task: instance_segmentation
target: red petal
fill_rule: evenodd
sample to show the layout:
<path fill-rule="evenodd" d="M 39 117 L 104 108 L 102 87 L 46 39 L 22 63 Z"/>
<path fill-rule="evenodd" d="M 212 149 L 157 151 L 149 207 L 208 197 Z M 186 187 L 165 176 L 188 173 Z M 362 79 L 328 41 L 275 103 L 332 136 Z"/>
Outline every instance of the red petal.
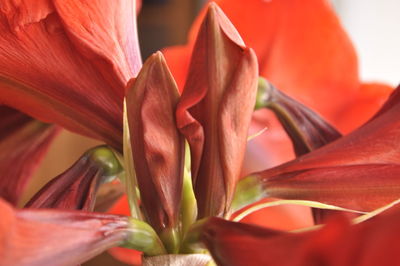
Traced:
<path fill-rule="evenodd" d="M 344 137 L 323 147 L 280 166 L 261 172 L 260 175 L 271 195 L 278 191 L 279 197 L 286 198 L 295 191 L 299 193 L 294 197 L 307 194 L 309 199 L 350 207 L 360 206 L 363 210 L 370 210 L 388 203 L 393 200 L 400 197 L 400 192 L 397 188 L 400 183 L 399 175 L 400 151 L 398 147 L 400 120 L 392 118 L 400 116 L 400 87 L 392 95 L 376 116 L 359 129 Z"/>
<path fill-rule="evenodd" d="M 92 6 L 85 14 L 79 13 L 76 19 L 72 17 L 74 13 L 69 13 L 67 8 L 77 2 L 69 1 L 64 5 L 60 2 L 55 6 L 47 0 L 25 0 L 17 2 L 6 0 L 0 9 L 0 75 L 0 101 L 23 111 L 41 120 L 58 123 L 73 131 L 103 140 L 117 148 L 121 147 L 122 133 L 122 99 L 124 95 L 124 88 L 129 76 L 134 74 L 140 64 L 135 35 L 122 29 L 111 32 L 101 26 L 123 27 L 118 23 L 126 23 L 130 26 L 134 25 L 135 11 L 128 8 L 124 1 L 113 5 L 112 12 L 104 13 L 105 6 Z M 78 18 L 79 19 L 89 32 L 76 30 Z M 97 17 L 96 22 L 87 17 Z M 125 12 L 114 13 L 126 8 Z M 110 33 L 114 38 L 108 39 Z M 105 5 L 109 2 L 103 1 Z"/>
<path fill-rule="evenodd" d="M 101 214 L 77 212 L 70 212 L 54 210 L 14 210 L 4 202 L 0 200 L 0 211 L 2 215 L 2 219 L 0 219 L 0 265 L 75 265 L 83 262 L 111 247 L 121 244 L 128 235 L 128 223 L 127 218 L 108 214 Z"/>
<path fill-rule="evenodd" d="M 400 198 L 400 193 L 399 189 L 400 183 L 400 165 L 372 164 L 358 165 L 327 167 L 322 167 L 314 169 L 305 169 L 281 174 L 269 179 L 264 182 L 266 193 L 271 197 L 290 199 L 319 201 L 325 203 L 346 208 L 365 211 L 371 211 Z"/>
<path fill-rule="evenodd" d="M 182 191 L 184 148 L 184 139 L 176 127 L 174 116 L 175 109 L 179 99 L 177 87 L 161 53 L 155 53 L 147 60 L 137 78 L 127 94 L 127 110 L 134 165 L 145 213 L 152 226 L 158 231 L 168 228 L 173 228 L 178 225 L 178 221 Z"/>
<path fill-rule="evenodd" d="M 27 184 L 47 150 L 52 141 L 59 131 L 57 127 L 39 122 L 17 111 L 5 106 L 0 106 L 0 170 L 1 174 L 0 179 L 0 196 L 15 206 L 24 191 Z"/>
<path fill-rule="evenodd" d="M 339 128 L 343 130 L 345 134 L 358 127 L 371 118 L 387 99 L 394 89 L 391 87 L 386 85 L 375 83 L 371 83 L 369 84 L 361 84 L 359 93 L 352 103 L 349 107 L 339 112 L 335 121 Z"/>
<path fill-rule="evenodd" d="M 329 3 L 322 0 L 312 0 L 305 2 L 301 0 L 269 1 L 249 0 L 244 6 L 241 0 L 218 0 L 217 3 L 232 21 L 248 46 L 254 48 L 260 63 L 260 74 L 265 77 L 285 92 L 321 113 L 325 117 L 332 120 L 337 111 L 347 104 L 357 92 L 359 85 L 357 59 L 354 49 L 348 37 L 340 24 Z M 201 14 L 192 27 L 188 46 L 193 48 L 194 37 L 200 26 L 205 10 Z M 187 65 L 183 64 L 171 69 L 172 73 L 178 77 L 187 72 Z M 182 52 L 181 59 L 177 59 L 177 53 L 172 53 L 172 60 L 186 61 L 187 52 Z M 170 59 L 167 51 L 166 56 L 168 63 Z M 346 94 L 347 102 L 342 96 Z M 178 84 L 183 82 L 177 78 Z"/>
<path fill-rule="evenodd" d="M 190 70 L 181 99 L 177 109 L 177 123 L 179 128 L 189 142 L 191 149 L 192 176 L 195 184 L 195 191 L 199 209 L 199 217 L 211 215 L 222 215 L 228 211 L 237 179 L 239 175 L 243 159 L 250 117 L 254 107 L 257 77 L 257 60 L 252 50 L 245 47 L 243 42 L 234 27 L 222 12 L 215 4 L 211 4 L 206 17 L 200 30 L 192 56 Z"/>
<path fill-rule="evenodd" d="M 377 164 L 396 164 L 400 163 L 400 151 L 397 147 L 399 135 L 400 120 L 392 118 L 400 116 L 400 87 L 392 95 L 388 102 L 389 108 L 383 107 L 384 112 L 378 112 L 379 115 L 361 127 L 350 134 L 309 154 L 303 156 L 298 159 L 276 168 L 270 170 L 270 173 L 281 173 L 284 171 L 294 171 L 309 168 L 323 167 L 343 165 L 368 164 L 368 163 Z"/>
<path fill-rule="evenodd" d="M 292 142 L 295 150 L 296 156 L 300 156 L 327 144 L 341 137 L 341 134 L 333 127 L 312 110 L 286 95 L 264 80 L 260 78 L 259 82 L 257 95 L 256 108 L 267 108 L 272 110 L 278 118 Z"/>
<path fill-rule="evenodd" d="M 204 241 L 218 265 L 238 266 L 243 265 L 280 265 L 284 266 L 295 265 L 301 266 L 314 265 L 348 266 L 353 265 L 363 266 L 382 265 L 396 265 L 399 260 L 399 248 L 396 244 L 400 234 L 398 224 L 400 220 L 400 212 L 397 211 L 356 226 L 351 226 L 343 219 L 332 220 L 328 225 L 321 230 L 306 233 L 296 234 L 274 231 L 258 227 L 237 223 L 230 222 L 215 218 L 210 219 L 204 228 L 202 236 Z"/>

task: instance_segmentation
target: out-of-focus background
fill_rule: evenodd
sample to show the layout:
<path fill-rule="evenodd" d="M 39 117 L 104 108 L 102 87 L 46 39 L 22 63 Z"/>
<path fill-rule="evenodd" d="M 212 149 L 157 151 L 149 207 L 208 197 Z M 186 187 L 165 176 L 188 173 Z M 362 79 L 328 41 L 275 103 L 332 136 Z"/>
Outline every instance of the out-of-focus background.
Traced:
<path fill-rule="evenodd" d="M 400 18 L 399 14 L 400 0 L 331 0 L 351 38 L 358 52 L 360 64 L 360 74 L 363 81 L 382 81 L 394 86 L 400 83 L 400 36 L 399 32 Z M 190 26 L 198 12 L 207 0 L 143 0 L 143 6 L 138 18 L 139 36 L 143 58 L 144 59 L 152 53 L 164 47 L 185 43 Z M 30 187 L 25 200 L 29 198 L 38 188 L 42 186 L 51 178 L 59 174 L 70 166 L 85 150 L 100 143 L 65 131 L 56 141 L 55 144 L 43 163 L 44 167 L 38 170 L 35 180 L 35 185 Z M 126 265 L 116 261 L 108 254 L 104 254 L 83 265 Z M 267 0 L 271 1 L 282 1 L 280 0 Z M 243 1 L 244 6 L 247 1 Z"/>
<path fill-rule="evenodd" d="M 360 75 L 363 81 L 381 81 L 397 87 L 400 83 L 400 17 L 399 13 L 400 7 L 400 0 L 331 0 L 344 26 L 349 34 L 358 53 L 360 65 Z"/>

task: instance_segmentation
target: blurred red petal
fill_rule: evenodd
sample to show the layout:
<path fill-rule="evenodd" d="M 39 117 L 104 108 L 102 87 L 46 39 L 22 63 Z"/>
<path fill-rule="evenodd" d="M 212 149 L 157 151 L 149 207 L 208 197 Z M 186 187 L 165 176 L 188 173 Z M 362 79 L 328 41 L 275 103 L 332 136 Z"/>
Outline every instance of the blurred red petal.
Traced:
<path fill-rule="evenodd" d="M 111 247 L 121 244 L 129 234 L 128 229 L 128 222 L 127 218 L 108 214 L 100 214 L 79 212 L 52 210 L 14 210 L 7 204 L 0 199 L 0 211 L 2 215 L 2 219 L 0 219 L 0 265 L 75 265 L 83 262 L 89 259 Z"/>
<path fill-rule="evenodd" d="M 105 182 L 107 178 L 111 178 L 117 174 L 120 167 L 117 159 L 111 150 L 104 146 L 100 146 L 87 151 L 77 162 L 64 172 L 50 181 L 39 191 L 32 198 L 25 206 L 31 208 L 51 208 L 75 210 L 93 211 L 95 204 L 96 197 L 98 189 L 101 183 Z M 116 172 L 109 172 L 113 170 Z"/>
<path fill-rule="evenodd" d="M 259 81 L 256 105 L 256 108 L 267 108 L 272 110 L 279 120 L 292 142 L 297 157 L 300 156 L 325 145 L 341 137 L 340 133 L 315 112 L 309 108 L 283 93 L 265 80 L 260 77 Z"/>
<path fill-rule="evenodd" d="M 107 8 L 111 3 L 107 1 L 86 3 L 91 7 L 85 13 L 77 12 L 81 6 L 75 1 L 53 3 L 45 0 L 25 0 L 17 2 L 6 0 L 0 9 L 0 44 L 2 48 L 0 52 L 0 101 L 44 121 L 58 123 L 72 131 L 103 140 L 116 148 L 121 148 L 122 132 L 122 101 L 127 80 L 134 75 L 140 65 L 140 60 L 136 41 L 135 28 L 125 31 L 125 26 L 135 26 L 135 11 L 131 1 L 112 1 L 113 5 Z M 78 9 L 73 12 L 68 11 L 73 5 Z M 114 26 L 119 30 L 112 28 L 102 28 Z M 109 39 L 108 33 L 115 37 Z M 86 27 L 78 27 L 78 23 Z"/>
<path fill-rule="evenodd" d="M 131 249 L 119 247 L 114 247 L 108 251 L 112 256 L 121 261 L 127 264 L 132 265 L 142 265 L 142 252 L 141 252 Z"/>
<path fill-rule="evenodd" d="M 398 224 L 400 220 L 400 212 L 397 211 L 354 226 L 350 226 L 345 220 L 337 218 L 330 221 L 327 226 L 317 231 L 296 234 L 276 231 L 259 227 L 225 221 L 221 219 L 212 218 L 206 223 L 202 236 L 203 240 L 213 256 L 218 265 L 240 266 L 245 265 L 251 266 L 260 265 L 276 265 L 289 266 L 293 265 L 304 266 L 308 265 L 355 266 L 390 265 L 398 265 L 399 258 L 399 246 L 395 244 L 400 236 Z"/>
<path fill-rule="evenodd" d="M 361 125 L 372 117 L 376 112 L 384 103 L 388 99 L 389 95 L 393 92 L 394 88 L 390 86 L 382 84 L 376 83 L 364 83 L 360 85 L 359 92 L 353 102 L 349 107 L 343 110 L 338 112 L 337 116 L 334 120 L 337 125 L 344 133 L 348 133 Z"/>
<path fill-rule="evenodd" d="M 305 2 L 300 0 L 267 1 L 251 0 L 245 5 L 239 0 L 219 0 L 215 1 L 227 15 L 243 37 L 246 44 L 254 49 L 260 62 L 260 74 L 265 77 L 282 90 L 318 112 L 331 121 L 337 111 L 341 109 L 352 100 L 352 96 L 357 94 L 359 84 L 358 73 L 358 65 L 355 50 L 328 2 L 323 0 L 312 0 Z M 205 13 L 204 9 L 192 27 L 188 47 L 193 47 L 195 37 Z M 184 63 L 171 68 L 179 85 L 183 82 L 177 77 L 186 77 L 182 73 L 187 73 L 188 65 Z M 177 51 L 171 53 L 173 60 L 186 62 L 187 52 L 182 52 L 179 59 Z M 168 50 L 166 56 L 168 63 L 170 61 Z M 346 95 L 347 100 L 342 97 Z M 185 50 L 189 48 L 180 48 Z"/>
<path fill-rule="evenodd" d="M 0 197 L 2 197 L 13 205 L 17 204 L 24 191 L 26 186 L 47 150 L 55 137 L 59 131 L 57 127 L 37 121 L 17 111 L 5 106 L 0 106 L 0 170 L 1 174 L 0 179 Z"/>

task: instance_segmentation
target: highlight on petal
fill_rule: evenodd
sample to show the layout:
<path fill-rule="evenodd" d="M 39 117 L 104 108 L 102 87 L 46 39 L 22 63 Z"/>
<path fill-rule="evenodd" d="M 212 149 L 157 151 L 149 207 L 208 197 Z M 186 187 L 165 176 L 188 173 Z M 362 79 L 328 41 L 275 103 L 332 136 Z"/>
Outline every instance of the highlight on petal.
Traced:
<path fill-rule="evenodd" d="M 115 177 L 118 173 L 123 170 L 117 159 L 111 150 L 103 145 L 92 149 L 87 152 L 70 168 L 63 173 L 53 179 L 49 182 L 38 192 L 34 196 L 25 206 L 31 208 L 53 208 L 75 210 L 93 211 L 95 204 L 96 194 L 100 184 L 111 178 Z"/>
<path fill-rule="evenodd" d="M 319 201 L 330 204 L 334 204 L 341 207 L 350 208 L 361 211 L 370 211 L 380 207 L 400 197 L 400 193 L 399 189 L 400 183 L 400 166 L 392 164 L 366 164 L 364 165 L 358 165 L 330 167 L 324 167 L 313 169 L 308 169 L 284 173 L 264 181 L 264 185 L 265 193 L 270 197 Z"/>
<path fill-rule="evenodd" d="M 81 50 L 84 55 L 90 59 L 96 58 L 98 61 L 93 61 L 103 75 L 107 76 L 111 73 L 116 73 L 120 81 L 125 85 L 132 77 L 136 77 L 142 65 L 136 23 L 136 0 L 117 0 L 113 1 L 103 0 L 86 1 L 84 0 L 53 0 L 56 10 L 65 26 L 66 30 L 71 37 L 71 41 Z M 115 77 L 110 77 L 111 83 Z"/>
<path fill-rule="evenodd" d="M 17 1 L 5 0 L 0 8 L 0 89 L 0 102 L 9 105 L 43 121 L 57 123 L 72 131 L 102 140 L 118 149 L 122 148 L 122 104 L 126 82 L 134 76 L 140 66 L 140 60 L 135 32 L 135 10 L 133 1 L 86 1 L 84 5 L 74 1 L 27 0 Z M 88 7 L 85 12 L 81 9 Z"/>
<path fill-rule="evenodd" d="M 231 222 L 216 218 L 211 218 L 203 227 L 202 239 L 218 265 L 227 265 L 231 266 L 240 265 L 281 265 L 285 266 L 294 265 L 304 266 L 309 265 L 330 265 L 334 266 L 351 265 L 395 265 L 399 258 L 397 240 L 400 236 L 400 231 L 398 225 L 400 221 L 400 214 L 398 210 L 376 217 L 372 220 L 352 226 L 344 219 L 340 217 L 332 219 L 326 226 L 319 230 L 305 233 L 291 233 L 275 231 L 255 226 Z"/>
<path fill-rule="evenodd" d="M 54 138 L 59 133 L 59 128 L 51 125 L 42 123 L 31 118 L 15 110 L 5 106 L 0 105 L 0 197 L 6 200 L 13 205 L 17 204 L 24 191 L 26 186 Z"/>
<path fill-rule="evenodd" d="M 177 87 L 161 53 L 159 52 L 152 55 L 145 63 L 136 80 L 128 90 L 126 101 L 133 161 L 145 215 L 150 223 L 158 233 L 170 230 L 175 230 L 178 225 L 179 212 L 181 203 L 183 175 L 184 151 L 184 139 L 176 127 L 174 117 L 175 109 L 179 99 Z"/>
<path fill-rule="evenodd" d="M 236 30 L 219 7 L 214 4 L 210 4 L 204 21 L 201 26 L 192 55 L 188 77 L 176 113 L 178 127 L 189 143 L 191 151 L 191 159 L 192 177 L 199 209 L 199 217 L 219 215 L 224 215 L 228 212 L 235 186 L 240 173 L 252 111 L 254 107 L 258 73 L 257 59 L 253 51 L 246 47 Z"/>
<path fill-rule="evenodd" d="M 263 185 L 268 196 L 281 198 L 314 200 L 342 207 L 364 211 L 368 211 L 386 204 L 400 197 L 400 180 L 399 176 L 400 150 L 399 146 L 400 130 L 400 121 L 392 118 L 400 116 L 400 87 L 392 95 L 376 116 L 359 129 L 323 147 L 280 166 L 255 174 L 252 178 L 258 179 Z"/>
<path fill-rule="evenodd" d="M 120 245 L 130 236 L 128 218 L 114 215 L 54 210 L 33 210 L 29 209 L 21 210 L 15 210 L 1 199 L 0 202 L 0 210 L 2 217 L 0 221 L 0 265 L 77 265 L 114 246 Z"/>

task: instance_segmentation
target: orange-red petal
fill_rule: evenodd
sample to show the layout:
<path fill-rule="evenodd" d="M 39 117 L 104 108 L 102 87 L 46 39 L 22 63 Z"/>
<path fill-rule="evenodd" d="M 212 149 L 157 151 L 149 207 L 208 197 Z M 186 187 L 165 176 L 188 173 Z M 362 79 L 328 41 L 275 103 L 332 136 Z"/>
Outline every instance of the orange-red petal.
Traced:
<path fill-rule="evenodd" d="M 5 103 L 44 121 L 57 123 L 73 131 L 102 140 L 120 150 L 122 139 L 122 101 L 127 80 L 132 78 L 140 65 L 140 57 L 136 41 L 135 29 L 130 27 L 135 25 L 135 11 L 131 1 L 113 1 L 111 6 L 109 1 L 91 1 L 86 4 L 91 8 L 83 12 L 71 12 L 71 7 L 82 8 L 76 1 L 25 0 L 16 2 L 16 1 L 5 0 L 0 9 L 0 59 L 0 103 Z M 115 26 L 112 30 L 109 26 Z M 129 26 L 129 30 L 124 27 Z"/>
<path fill-rule="evenodd" d="M 400 116 L 400 86 L 391 96 L 382 108 L 371 120 L 355 131 L 323 147 L 282 165 L 260 172 L 259 176 L 263 181 L 270 196 L 285 198 L 298 198 L 318 201 L 350 208 L 368 211 L 387 204 L 400 197 L 400 192 L 398 188 L 400 184 L 399 172 L 400 152 L 398 141 L 400 137 L 400 121 L 392 118 Z"/>
<path fill-rule="evenodd" d="M 352 227 L 345 219 L 339 217 L 330 221 L 327 226 L 317 231 L 296 234 L 276 231 L 259 227 L 225 221 L 221 219 L 213 218 L 206 223 L 202 234 L 202 238 L 218 265 L 240 266 L 245 265 L 251 266 L 262 265 L 268 266 L 277 265 L 287 266 L 296 265 L 300 266 L 313 265 L 351 266 L 396 265 L 399 260 L 399 248 L 396 244 L 400 234 L 398 224 L 400 220 L 400 212 L 398 211 Z"/>

